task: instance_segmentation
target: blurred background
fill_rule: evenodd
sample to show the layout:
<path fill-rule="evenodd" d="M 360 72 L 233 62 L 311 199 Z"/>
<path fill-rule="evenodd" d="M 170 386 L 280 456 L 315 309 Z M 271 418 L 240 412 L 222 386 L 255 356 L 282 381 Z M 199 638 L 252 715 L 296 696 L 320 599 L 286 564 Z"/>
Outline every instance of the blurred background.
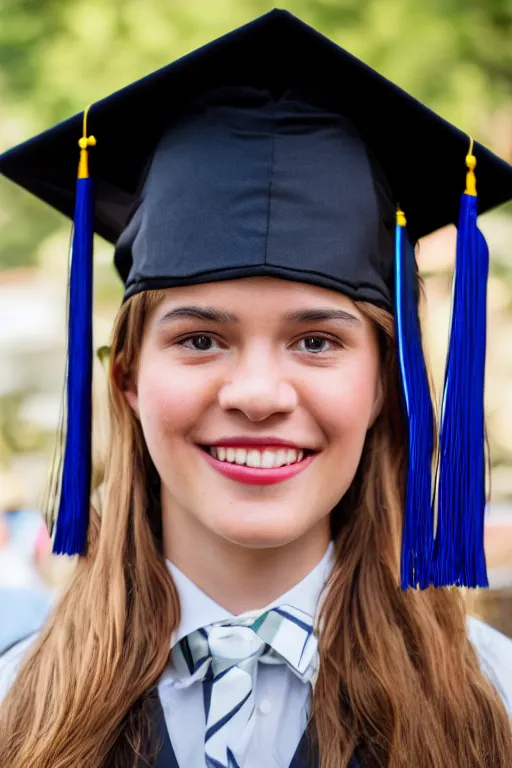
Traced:
<path fill-rule="evenodd" d="M 8 613 L 0 608 L 0 650 L 9 644 L 8 616 L 32 631 L 68 570 L 68 565 L 51 557 L 49 540 L 37 508 L 46 477 L 58 419 L 65 364 L 65 333 L 67 265 L 70 231 L 68 221 L 4 179 L 0 183 L 0 599 L 12 606 Z M 259 0 L 0 0 L 0 151 L 26 139 L 145 74 L 271 9 L 273 4 Z M 512 163 L 512 5 L 510 0 L 337 0 L 291 0 L 280 4 L 362 59 Z M 487 518 L 487 551 L 492 590 L 470 595 L 472 609 L 512 637 L 512 205 L 482 217 L 481 225 L 491 247 L 488 323 L 487 412 L 491 462 L 490 501 Z M 449 323 L 451 277 L 454 258 L 455 230 L 449 227 L 425 239 L 419 249 L 420 264 L 426 283 L 428 308 L 425 326 L 437 388 L 442 379 Z M 108 345 L 112 321 L 121 300 L 122 286 L 111 264 L 111 247 L 99 239 L 95 246 L 95 346 Z M 35 596 L 33 604 L 15 599 L 21 589 Z M 95 379 L 99 389 L 105 388 L 104 373 L 99 364 Z M 418 146 L 418 174 L 428 173 Z M 24 614 L 17 616 L 15 606 L 23 604 Z"/>

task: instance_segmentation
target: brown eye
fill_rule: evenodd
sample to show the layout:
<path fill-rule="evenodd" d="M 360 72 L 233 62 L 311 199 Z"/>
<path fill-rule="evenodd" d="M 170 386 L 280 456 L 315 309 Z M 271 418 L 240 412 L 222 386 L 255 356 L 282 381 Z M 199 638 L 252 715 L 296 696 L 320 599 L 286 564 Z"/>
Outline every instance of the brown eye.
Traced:
<path fill-rule="evenodd" d="M 188 337 L 180 342 L 180 345 L 186 347 L 195 351 L 209 351 L 213 348 L 214 340 L 210 336 L 203 334 L 197 334 Z"/>
<path fill-rule="evenodd" d="M 316 336 L 308 337 L 301 340 L 300 342 L 303 346 L 304 351 L 311 353 L 319 353 L 328 351 L 330 347 L 331 342 L 327 339 L 322 337 Z"/>

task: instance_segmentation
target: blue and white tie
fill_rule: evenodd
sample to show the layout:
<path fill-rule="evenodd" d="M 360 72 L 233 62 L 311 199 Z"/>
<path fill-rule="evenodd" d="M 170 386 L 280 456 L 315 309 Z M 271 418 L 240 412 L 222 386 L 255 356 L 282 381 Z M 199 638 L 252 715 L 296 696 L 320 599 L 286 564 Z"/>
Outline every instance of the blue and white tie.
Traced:
<path fill-rule="evenodd" d="M 172 653 L 174 667 L 182 682 L 179 687 L 187 687 L 197 681 L 202 681 L 206 720 L 205 745 L 205 760 L 207 768 L 242 768 L 254 728 L 255 697 L 254 692 L 258 663 L 273 664 L 285 664 L 305 683 L 314 683 L 318 665 L 318 649 L 311 616 L 290 606 L 284 605 L 262 612 L 250 612 L 229 620 L 193 632 L 176 645 Z"/>

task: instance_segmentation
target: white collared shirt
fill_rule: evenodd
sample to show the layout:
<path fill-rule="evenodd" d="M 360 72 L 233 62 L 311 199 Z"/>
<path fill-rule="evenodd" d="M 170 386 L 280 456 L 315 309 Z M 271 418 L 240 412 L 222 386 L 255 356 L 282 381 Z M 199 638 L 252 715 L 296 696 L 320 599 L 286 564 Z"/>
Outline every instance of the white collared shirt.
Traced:
<path fill-rule="evenodd" d="M 311 686 L 302 682 L 286 665 L 269 665 L 259 664 L 254 689 L 256 709 L 254 731 L 243 768 L 288 768 L 307 724 Z M 205 768 L 204 748 L 205 717 L 201 682 L 195 682 L 187 689 L 178 688 L 179 678 L 170 664 L 160 679 L 158 689 L 170 737 L 180 768 Z M 182 613 L 181 624 L 172 638 L 171 647 L 195 630 L 233 617 L 233 615 L 206 595 L 173 564 L 168 561 L 169 570 L 177 587 Z M 267 606 L 290 605 L 314 617 L 317 613 L 321 595 L 332 568 L 333 548 L 331 543 L 322 559 L 301 582 Z"/>

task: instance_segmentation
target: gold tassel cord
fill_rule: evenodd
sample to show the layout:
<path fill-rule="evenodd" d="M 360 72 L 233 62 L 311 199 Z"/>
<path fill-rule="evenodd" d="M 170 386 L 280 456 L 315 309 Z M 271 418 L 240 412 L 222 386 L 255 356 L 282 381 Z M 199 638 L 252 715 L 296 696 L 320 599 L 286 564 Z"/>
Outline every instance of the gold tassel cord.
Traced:
<path fill-rule="evenodd" d="M 473 152 L 474 142 L 472 137 L 470 137 L 470 147 L 467 155 L 465 159 L 466 166 L 468 169 L 466 176 L 466 183 L 465 194 L 476 197 L 477 196 L 476 185 L 476 178 L 474 170 L 476 166 L 476 158 Z"/>
<path fill-rule="evenodd" d="M 90 105 L 84 110 L 83 121 L 83 136 L 79 139 L 78 144 L 80 148 L 80 157 L 78 171 L 78 178 L 80 179 L 89 178 L 88 157 L 88 148 L 91 147 L 96 146 L 96 138 L 92 135 L 87 137 L 87 118 Z"/>

